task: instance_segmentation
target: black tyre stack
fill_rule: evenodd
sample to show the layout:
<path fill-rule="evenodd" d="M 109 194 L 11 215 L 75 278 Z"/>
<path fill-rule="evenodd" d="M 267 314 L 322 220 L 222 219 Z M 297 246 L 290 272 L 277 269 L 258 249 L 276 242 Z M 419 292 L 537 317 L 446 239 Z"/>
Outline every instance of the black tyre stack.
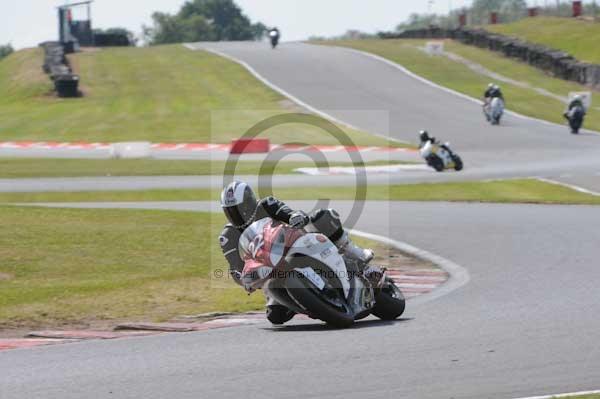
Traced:
<path fill-rule="evenodd" d="M 73 73 L 66 56 L 65 46 L 58 42 L 45 42 L 40 45 L 44 50 L 45 58 L 43 68 L 44 72 L 48 74 L 54 83 L 55 91 L 59 97 L 76 97 L 80 96 L 79 87 L 79 76 Z"/>

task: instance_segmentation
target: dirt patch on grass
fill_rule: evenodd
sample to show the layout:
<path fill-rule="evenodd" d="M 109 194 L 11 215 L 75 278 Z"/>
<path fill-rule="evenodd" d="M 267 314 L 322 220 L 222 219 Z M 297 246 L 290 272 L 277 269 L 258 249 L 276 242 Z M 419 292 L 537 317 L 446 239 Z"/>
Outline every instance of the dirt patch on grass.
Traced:
<path fill-rule="evenodd" d="M 7 273 L 1 273 L 0 271 L 0 281 L 5 281 L 9 280 L 13 278 L 13 276 Z"/>

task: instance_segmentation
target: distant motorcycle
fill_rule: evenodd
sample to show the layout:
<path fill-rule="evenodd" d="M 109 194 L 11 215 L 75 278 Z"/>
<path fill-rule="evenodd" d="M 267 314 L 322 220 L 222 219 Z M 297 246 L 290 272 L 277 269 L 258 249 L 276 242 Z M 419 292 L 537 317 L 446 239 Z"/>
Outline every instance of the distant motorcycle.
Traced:
<path fill-rule="evenodd" d="M 280 38 L 280 34 L 278 30 L 277 29 L 273 29 L 269 31 L 269 35 L 272 48 L 273 49 L 275 49 L 277 46 L 279 42 Z"/>
<path fill-rule="evenodd" d="M 387 277 L 384 269 L 376 287 L 362 273 L 367 266 L 342 256 L 335 245 L 324 234 L 308 232 L 304 229 L 296 229 L 270 218 L 264 218 L 255 222 L 245 229 L 239 242 L 239 253 L 245 263 L 242 275 L 242 282 L 249 293 L 261 287 L 267 296 L 297 313 L 305 314 L 312 318 L 319 319 L 337 327 L 349 327 L 357 320 L 372 314 L 383 320 L 392 320 L 397 318 L 405 311 L 405 297 L 391 278 Z"/>
<path fill-rule="evenodd" d="M 569 123 L 571 130 L 571 134 L 578 134 L 583 124 L 585 113 L 585 109 L 580 105 L 576 105 L 564 114 Z"/>
<path fill-rule="evenodd" d="M 438 172 L 448 169 L 452 169 L 459 171 L 463 169 L 463 162 L 459 155 L 455 154 L 451 149 L 448 143 L 441 144 L 430 140 L 423 145 L 420 150 L 420 154 L 427 163 L 427 164 Z"/>
<path fill-rule="evenodd" d="M 504 111 L 504 101 L 498 97 L 493 97 L 484 107 L 484 113 L 488 121 L 493 125 L 499 125 Z"/>

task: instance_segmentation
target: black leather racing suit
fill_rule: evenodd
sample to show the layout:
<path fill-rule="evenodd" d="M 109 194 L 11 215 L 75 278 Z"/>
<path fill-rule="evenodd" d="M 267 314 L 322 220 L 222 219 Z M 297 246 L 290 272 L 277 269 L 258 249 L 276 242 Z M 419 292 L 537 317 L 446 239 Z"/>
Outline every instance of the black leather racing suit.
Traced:
<path fill-rule="evenodd" d="M 504 103 L 505 101 L 501 89 L 489 88 L 484 92 L 484 99 L 490 99 L 498 97 L 499 98 L 503 100 Z"/>
<path fill-rule="evenodd" d="M 222 232 L 219 237 L 219 240 L 223 253 L 229 264 L 229 272 L 234 281 L 240 285 L 242 285 L 240 281 L 241 273 L 244 267 L 244 261 L 239 257 L 238 246 L 239 240 L 245 228 L 237 228 L 231 224 L 226 224 Z M 275 220 L 285 223 L 289 223 L 290 217 L 293 212 L 285 203 L 273 197 L 267 197 L 258 202 L 256 215 L 254 221 L 269 217 Z"/>

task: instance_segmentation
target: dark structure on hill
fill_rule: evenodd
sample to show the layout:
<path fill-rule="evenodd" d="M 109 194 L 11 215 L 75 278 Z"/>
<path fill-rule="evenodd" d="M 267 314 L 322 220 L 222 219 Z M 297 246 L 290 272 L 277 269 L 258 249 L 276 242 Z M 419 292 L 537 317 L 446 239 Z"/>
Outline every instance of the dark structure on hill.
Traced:
<path fill-rule="evenodd" d="M 59 40 L 45 42 L 40 44 L 45 53 L 43 68 L 53 81 L 55 90 L 59 97 L 77 97 L 81 95 L 79 88 L 80 76 L 74 74 L 66 55 L 79 51 L 81 47 L 129 46 L 134 44 L 132 36 L 127 30 L 118 28 L 105 30 L 92 30 L 91 5 L 94 0 L 88 0 L 80 2 L 68 4 L 58 7 L 58 18 Z M 80 10 L 85 8 L 85 16 L 81 19 L 74 19 L 74 9 Z"/>

